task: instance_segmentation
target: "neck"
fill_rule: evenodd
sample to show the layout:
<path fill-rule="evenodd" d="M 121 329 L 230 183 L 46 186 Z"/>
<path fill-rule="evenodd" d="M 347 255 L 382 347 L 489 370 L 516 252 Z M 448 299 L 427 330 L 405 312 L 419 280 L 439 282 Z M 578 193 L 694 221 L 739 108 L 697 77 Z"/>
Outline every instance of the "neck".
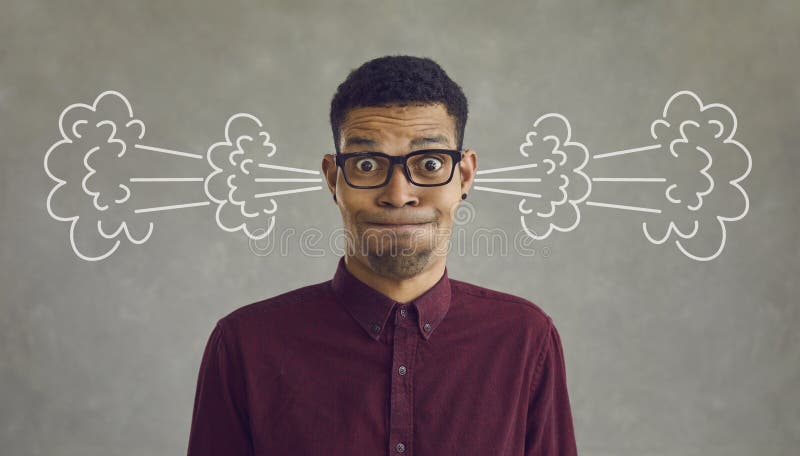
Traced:
<path fill-rule="evenodd" d="M 413 277 L 406 279 L 399 279 L 378 274 L 358 259 L 345 255 L 345 264 L 348 271 L 354 276 L 372 288 L 400 303 L 407 303 L 418 297 L 434 286 L 441 278 L 444 272 L 446 257 L 432 256 L 432 260 L 422 272 Z"/>

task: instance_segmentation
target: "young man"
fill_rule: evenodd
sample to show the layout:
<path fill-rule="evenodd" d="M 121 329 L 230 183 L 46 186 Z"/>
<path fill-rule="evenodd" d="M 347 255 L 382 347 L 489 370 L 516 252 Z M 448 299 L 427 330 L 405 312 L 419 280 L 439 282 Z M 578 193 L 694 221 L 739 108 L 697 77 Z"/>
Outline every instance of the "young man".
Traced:
<path fill-rule="evenodd" d="M 330 117 L 337 154 L 323 157 L 322 170 L 342 216 L 348 246 L 331 280 L 297 289 L 238 309 L 219 320 L 208 341 L 199 371 L 188 450 L 189 456 L 224 455 L 528 455 L 569 456 L 577 454 L 566 381 L 566 372 L 560 337 L 551 318 L 529 300 L 448 278 L 445 262 L 454 209 L 467 195 L 477 168 L 476 152 L 462 147 L 468 104 L 460 87 L 431 59 L 406 56 L 387 56 L 370 61 L 350 73 L 332 100 Z"/>

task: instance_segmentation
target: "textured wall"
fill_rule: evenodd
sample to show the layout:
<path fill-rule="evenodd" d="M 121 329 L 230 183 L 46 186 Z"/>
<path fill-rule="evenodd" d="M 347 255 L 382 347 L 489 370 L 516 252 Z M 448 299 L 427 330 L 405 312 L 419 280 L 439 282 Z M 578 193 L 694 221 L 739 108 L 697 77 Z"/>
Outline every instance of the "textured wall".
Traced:
<path fill-rule="evenodd" d="M 106 260 L 81 261 L 69 244 L 69 223 L 49 217 L 46 199 L 54 184 L 43 168 L 44 153 L 59 139 L 58 114 L 72 102 L 90 103 L 102 90 L 120 90 L 146 125 L 148 145 L 201 153 L 222 137 L 226 118 L 240 110 L 258 116 L 270 133 L 282 165 L 319 170 L 321 154 L 333 151 L 328 116 L 330 97 L 349 70 L 380 54 L 403 53 L 433 57 L 463 87 L 471 105 L 465 144 L 478 152 L 480 169 L 520 163 L 519 147 L 538 116 L 555 111 L 569 118 L 574 136 L 595 154 L 651 144 L 650 125 L 676 90 L 691 89 L 705 101 L 726 103 L 738 116 L 737 138 L 752 153 L 752 170 L 744 183 L 751 207 L 745 218 L 728 224 L 726 249 L 712 261 L 694 261 L 670 243 L 655 245 L 642 236 L 643 213 L 595 206 L 582 206 L 579 227 L 534 243 L 539 255 L 449 255 L 450 276 L 522 296 L 537 303 L 554 318 L 564 342 L 569 384 L 580 454 L 593 456 L 688 455 L 790 455 L 800 444 L 800 357 L 798 186 L 800 6 L 794 1 L 750 1 L 420 2 L 275 2 L 55 2 L 3 0 L 0 9 L 0 130 L 3 139 L 0 194 L 0 445 L 6 455 L 112 455 L 179 454 L 185 452 L 200 354 L 216 319 L 239 306 L 332 277 L 337 256 L 323 246 L 323 255 L 305 255 L 293 236 L 285 254 L 259 255 L 243 235 L 218 229 L 212 205 L 152 213 L 153 235 L 141 246 L 125 241 Z M 318 229 L 325 240 L 342 221 L 326 190 L 282 197 L 278 226 Z M 473 190 L 468 200 L 474 209 L 467 231 L 498 228 L 512 234 L 520 230 L 517 197 Z M 136 198 L 152 207 L 204 199 L 200 182 L 141 184 Z M 590 199 L 643 206 L 653 202 L 655 183 L 598 183 Z M 596 176 L 657 175 L 662 169 L 648 153 L 591 162 Z M 154 154 L 136 168 L 152 176 L 201 176 L 209 170 L 204 161 Z M 700 238 L 697 249 L 714 248 L 719 232 Z"/>

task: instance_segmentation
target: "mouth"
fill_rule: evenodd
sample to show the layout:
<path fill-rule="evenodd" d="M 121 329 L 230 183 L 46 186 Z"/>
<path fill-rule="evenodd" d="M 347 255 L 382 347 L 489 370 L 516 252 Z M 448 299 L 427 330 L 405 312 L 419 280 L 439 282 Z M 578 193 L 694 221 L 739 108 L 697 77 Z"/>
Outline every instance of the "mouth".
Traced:
<path fill-rule="evenodd" d="M 399 230 L 421 228 L 427 226 L 432 222 L 423 222 L 411 223 L 407 222 L 389 223 L 385 223 L 367 222 L 367 224 L 378 229 L 388 229 Z"/>

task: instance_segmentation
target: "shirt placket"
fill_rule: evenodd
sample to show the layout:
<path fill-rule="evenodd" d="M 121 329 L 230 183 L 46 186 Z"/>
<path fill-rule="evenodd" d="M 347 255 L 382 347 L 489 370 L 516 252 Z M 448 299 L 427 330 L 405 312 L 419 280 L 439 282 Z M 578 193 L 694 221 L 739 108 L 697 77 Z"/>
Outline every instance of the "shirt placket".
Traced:
<path fill-rule="evenodd" d="M 394 319 L 395 325 L 392 343 L 393 347 L 393 357 L 391 377 L 390 418 L 389 447 L 389 455 L 412 455 L 413 427 L 413 408 L 412 383 L 414 372 L 414 361 L 419 335 L 412 317 L 407 305 L 402 305 L 396 310 Z"/>

